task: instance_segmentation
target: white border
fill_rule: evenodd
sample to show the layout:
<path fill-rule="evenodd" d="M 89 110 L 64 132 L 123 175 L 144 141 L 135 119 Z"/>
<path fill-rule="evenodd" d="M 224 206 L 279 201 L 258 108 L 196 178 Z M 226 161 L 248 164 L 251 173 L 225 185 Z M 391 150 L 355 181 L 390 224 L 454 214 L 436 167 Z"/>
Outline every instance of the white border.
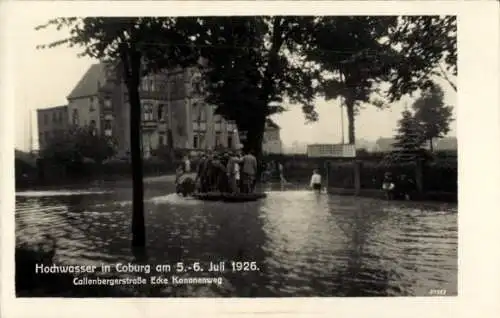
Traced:
<path fill-rule="evenodd" d="M 0 202 L 2 233 L 1 282 L 2 317 L 61 317 L 94 316 L 117 317 L 158 316 L 231 315 L 278 314 L 292 317 L 307 316 L 391 318 L 389 317 L 493 317 L 500 312 L 500 269 L 498 239 L 500 230 L 498 207 L 500 188 L 500 124 L 498 89 L 499 60 L 498 49 L 499 39 L 498 2 L 494 1 L 357 1 L 320 2 L 300 1 L 247 1 L 224 1 L 106 2 L 39 2 L 4 2 L 0 4 L 0 50 L 2 123 L 0 127 L 1 148 L 0 155 L 2 196 Z M 10 66 L 15 52 L 11 52 L 16 30 L 8 28 L 10 19 L 22 19 L 22 12 L 48 9 L 54 16 L 131 15 L 181 15 L 293 14 L 327 15 L 368 14 L 372 15 L 393 14 L 459 14 L 459 97 L 457 130 L 460 156 L 459 193 L 459 296 L 448 298 L 320 298 L 258 299 L 87 299 L 83 300 L 63 299 L 14 299 L 14 224 L 13 121 L 4 118 L 12 118 L 14 109 L 13 82 L 14 70 Z"/>

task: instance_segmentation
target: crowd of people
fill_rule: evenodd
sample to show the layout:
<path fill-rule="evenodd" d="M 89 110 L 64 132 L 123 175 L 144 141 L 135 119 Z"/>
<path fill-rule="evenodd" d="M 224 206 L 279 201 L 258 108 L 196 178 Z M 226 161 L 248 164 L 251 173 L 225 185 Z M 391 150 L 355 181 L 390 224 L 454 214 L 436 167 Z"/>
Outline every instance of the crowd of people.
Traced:
<path fill-rule="evenodd" d="M 253 193 L 255 188 L 256 180 L 256 176 L 258 169 L 256 157 L 250 152 L 243 153 L 239 150 L 211 151 L 210 150 L 206 153 L 202 154 L 198 162 L 195 172 L 196 174 L 194 182 L 199 193 L 217 192 L 226 193 Z M 186 157 L 183 164 L 178 170 L 178 176 L 190 172 L 190 160 Z"/>

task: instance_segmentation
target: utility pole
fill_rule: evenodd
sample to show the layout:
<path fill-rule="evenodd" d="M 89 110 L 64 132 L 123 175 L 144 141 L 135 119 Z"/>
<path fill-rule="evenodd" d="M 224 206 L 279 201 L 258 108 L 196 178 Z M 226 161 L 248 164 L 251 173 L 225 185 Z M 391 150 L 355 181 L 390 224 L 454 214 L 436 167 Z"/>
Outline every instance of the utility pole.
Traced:
<path fill-rule="evenodd" d="M 32 154 L 33 152 L 33 142 L 32 125 L 32 110 L 30 109 L 28 109 L 29 113 L 29 148 L 29 153 Z"/>
<path fill-rule="evenodd" d="M 341 144 L 345 144 L 344 125 L 344 112 L 343 110 L 345 102 L 345 98 L 341 93 L 340 98 L 340 110 L 341 128 Z M 339 72 L 340 77 L 340 81 L 342 84 L 346 84 L 345 83 L 342 71 Z"/>
<path fill-rule="evenodd" d="M 345 143 L 344 128 L 344 114 L 343 110 L 344 106 L 344 99 L 341 95 L 340 113 L 341 125 L 341 144 L 343 144 Z"/>

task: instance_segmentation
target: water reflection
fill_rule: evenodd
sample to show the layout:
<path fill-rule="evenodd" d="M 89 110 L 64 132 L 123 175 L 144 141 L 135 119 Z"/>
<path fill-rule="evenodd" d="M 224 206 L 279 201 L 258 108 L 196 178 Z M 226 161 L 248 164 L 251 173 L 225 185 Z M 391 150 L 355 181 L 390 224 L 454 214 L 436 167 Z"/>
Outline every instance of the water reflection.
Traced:
<path fill-rule="evenodd" d="M 387 202 L 374 199 L 332 196 L 298 189 L 286 191 L 269 189 L 268 198 L 259 202 L 237 203 L 202 202 L 165 193 L 165 185 L 150 184 L 145 202 L 148 251 L 130 251 L 131 189 L 119 189 L 94 193 L 76 193 L 72 195 L 16 196 L 16 234 L 18 243 L 35 243 L 43 239 L 43 235 L 49 234 L 56 239 L 58 248 L 56 258 L 58 262 L 67 263 L 113 264 L 119 262 L 130 262 L 156 264 L 225 261 L 227 269 L 233 260 L 255 261 L 261 270 L 254 272 L 226 273 L 224 285 L 187 285 L 180 288 L 149 286 L 137 287 L 136 294 L 144 296 L 228 296 L 249 297 L 294 296 L 346 296 L 427 295 L 429 288 L 446 288 L 449 296 L 457 292 L 457 239 L 456 206 L 427 203 Z"/>

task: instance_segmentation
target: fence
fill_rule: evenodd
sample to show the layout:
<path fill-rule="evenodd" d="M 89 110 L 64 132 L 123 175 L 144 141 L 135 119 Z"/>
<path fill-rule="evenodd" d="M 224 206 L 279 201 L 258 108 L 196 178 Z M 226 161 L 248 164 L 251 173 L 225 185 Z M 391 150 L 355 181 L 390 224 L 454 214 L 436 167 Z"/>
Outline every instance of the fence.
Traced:
<path fill-rule="evenodd" d="M 350 159 L 309 158 L 305 155 L 268 155 L 263 158 L 264 163 L 279 163 L 283 165 L 285 178 L 292 182 L 308 182 L 313 169 L 318 169 L 324 177 L 329 188 L 345 189 L 349 192 L 358 193 L 364 190 L 380 190 L 384 173 L 391 172 L 394 176 L 405 175 L 414 180 L 420 193 L 445 193 L 456 196 L 458 187 L 457 183 L 458 175 L 458 164 L 456 156 L 437 156 L 434 160 L 427 162 L 422 161 L 406 163 L 385 163 L 383 155 L 377 154 L 373 156 L 368 156 L 354 160 Z"/>

